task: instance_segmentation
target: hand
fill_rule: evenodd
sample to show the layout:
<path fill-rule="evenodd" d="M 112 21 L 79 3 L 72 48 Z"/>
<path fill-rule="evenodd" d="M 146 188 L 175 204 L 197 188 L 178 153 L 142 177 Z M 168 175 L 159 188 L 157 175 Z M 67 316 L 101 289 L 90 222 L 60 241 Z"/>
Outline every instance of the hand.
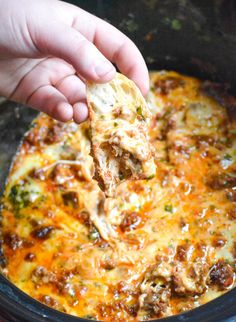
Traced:
<path fill-rule="evenodd" d="M 144 95 L 147 91 L 149 86 L 147 69 L 141 54 L 133 42 L 113 26 L 75 6 L 56 0 L 0 0 L 0 19 L 1 23 L 0 34 L 0 95 L 17 102 L 23 103 L 44 112 L 61 121 L 67 121 L 73 119 L 79 123 L 85 120 L 88 114 L 86 103 L 85 86 L 84 81 L 89 80 L 100 82 L 107 82 L 115 76 L 115 69 L 111 62 L 117 65 L 120 71 L 136 82 Z"/>

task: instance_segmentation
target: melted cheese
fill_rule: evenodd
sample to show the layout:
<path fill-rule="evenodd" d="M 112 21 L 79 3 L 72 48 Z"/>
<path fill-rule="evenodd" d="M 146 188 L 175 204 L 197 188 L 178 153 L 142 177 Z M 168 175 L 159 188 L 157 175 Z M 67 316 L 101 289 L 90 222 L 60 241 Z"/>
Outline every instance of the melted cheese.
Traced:
<path fill-rule="evenodd" d="M 97 175 L 100 186 L 107 196 L 111 197 L 115 195 L 117 185 L 124 180 L 133 179 L 146 179 L 155 176 L 156 170 L 149 141 L 148 132 L 148 124 L 151 116 L 146 103 L 141 93 L 135 84 L 130 80 L 121 74 L 117 73 L 114 79 L 108 83 L 104 84 L 89 83 L 87 87 L 87 91 L 91 130 L 92 147 L 94 159 L 97 170 Z"/>
<path fill-rule="evenodd" d="M 150 180 L 125 181 L 118 186 L 115 198 L 105 200 L 95 180 L 90 181 L 94 171 L 90 148 L 89 124 L 77 125 L 73 123 L 62 125 L 42 114 L 34 121 L 34 125 L 26 135 L 16 157 L 9 176 L 3 200 L 3 249 L 7 263 L 2 272 L 16 285 L 31 296 L 54 308 L 73 315 L 107 321 L 133 321 L 152 319 L 179 313 L 203 304 L 231 289 L 235 285 L 233 266 L 236 254 L 236 211 L 235 207 L 236 195 L 236 120 L 227 116 L 227 97 L 218 97 L 214 91 L 207 92 L 207 85 L 193 78 L 171 72 L 151 73 L 151 91 L 148 96 L 148 104 L 152 113 L 152 120 L 149 126 L 149 134 L 154 153 L 157 170 L 156 176 Z M 230 97 L 231 106 L 236 101 Z"/>

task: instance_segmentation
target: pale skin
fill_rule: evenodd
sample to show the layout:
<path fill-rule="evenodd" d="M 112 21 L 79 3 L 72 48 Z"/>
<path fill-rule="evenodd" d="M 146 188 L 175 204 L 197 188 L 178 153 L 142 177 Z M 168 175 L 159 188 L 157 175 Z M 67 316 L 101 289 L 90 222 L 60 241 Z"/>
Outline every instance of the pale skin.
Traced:
<path fill-rule="evenodd" d="M 0 34 L 0 95 L 17 102 L 22 103 L 44 112 L 56 119 L 63 122 L 73 120 L 78 123 L 86 120 L 88 113 L 86 102 L 85 80 L 106 83 L 113 78 L 115 74 L 114 63 L 122 73 L 134 81 L 145 96 L 149 87 L 149 81 L 147 67 L 141 54 L 133 42 L 116 28 L 104 21 L 73 5 L 56 0 L 0 0 L 0 19 L 1 23 Z"/>

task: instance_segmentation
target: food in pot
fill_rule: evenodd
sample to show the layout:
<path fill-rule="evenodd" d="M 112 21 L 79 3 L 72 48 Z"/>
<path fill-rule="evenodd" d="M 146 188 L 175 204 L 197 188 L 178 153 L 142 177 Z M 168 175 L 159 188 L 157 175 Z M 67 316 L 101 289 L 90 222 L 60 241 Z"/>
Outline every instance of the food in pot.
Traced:
<path fill-rule="evenodd" d="M 150 142 L 154 149 L 154 157 L 157 171 L 153 178 L 138 180 L 126 180 L 118 186 L 115 198 L 105 198 L 93 176 L 94 172 L 93 158 L 90 154 L 91 144 L 91 135 L 88 122 L 80 125 L 72 123 L 62 124 L 41 113 L 34 121 L 17 153 L 8 179 L 3 199 L 2 218 L 1 264 L 3 273 L 13 283 L 29 295 L 45 304 L 63 312 L 81 317 L 110 322 L 116 321 L 123 322 L 154 319 L 181 313 L 199 306 L 235 287 L 236 226 L 236 100 L 225 93 L 219 85 L 170 72 L 151 73 L 151 90 L 148 96 L 148 104 L 152 114 L 149 130 Z"/>

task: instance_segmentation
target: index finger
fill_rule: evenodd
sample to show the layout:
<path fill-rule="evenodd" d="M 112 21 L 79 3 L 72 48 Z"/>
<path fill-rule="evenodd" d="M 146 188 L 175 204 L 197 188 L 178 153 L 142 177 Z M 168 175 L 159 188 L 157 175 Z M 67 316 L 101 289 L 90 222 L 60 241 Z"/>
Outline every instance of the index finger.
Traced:
<path fill-rule="evenodd" d="M 73 26 L 75 28 L 94 44 L 105 57 L 115 64 L 122 73 L 134 81 L 140 89 L 144 96 L 146 94 L 149 88 L 149 78 L 147 66 L 142 55 L 136 46 L 131 40 L 115 27 L 101 19 L 80 9 L 79 10 L 79 15 L 75 19 Z M 83 15 L 83 19 L 81 19 L 81 14 Z"/>

